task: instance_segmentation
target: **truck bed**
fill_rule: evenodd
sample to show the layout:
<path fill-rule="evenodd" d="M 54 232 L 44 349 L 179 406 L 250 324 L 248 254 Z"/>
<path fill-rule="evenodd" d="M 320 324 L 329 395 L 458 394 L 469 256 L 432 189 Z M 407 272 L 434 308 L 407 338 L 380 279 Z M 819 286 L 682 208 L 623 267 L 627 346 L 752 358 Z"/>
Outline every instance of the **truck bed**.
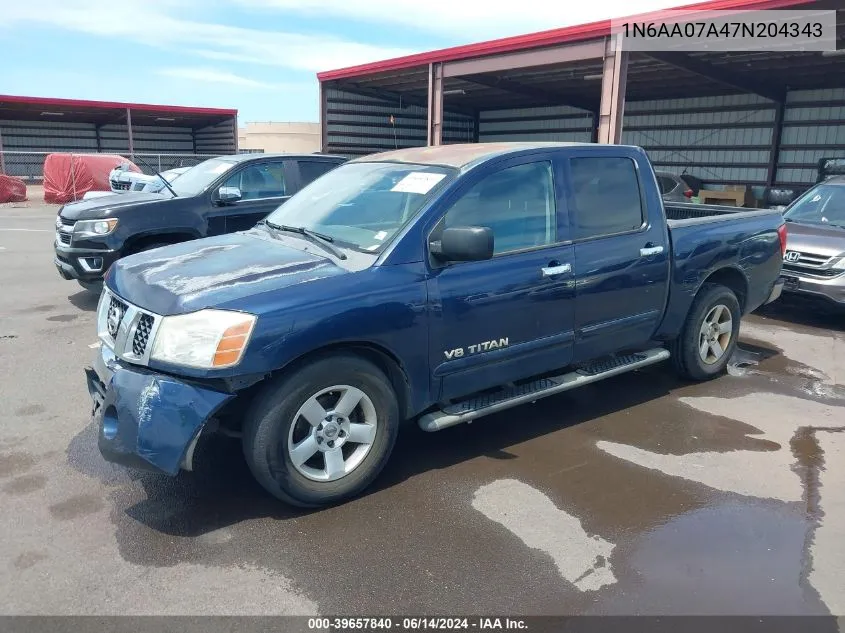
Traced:
<path fill-rule="evenodd" d="M 751 209 L 718 205 L 705 205 L 689 203 L 664 203 L 672 256 L 672 266 L 670 295 L 662 333 L 678 333 L 699 285 L 712 270 L 723 268 L 735 270 L 741 276 L 738 280 L 744 289 L 742 300 L 746 313 L 752 311 L 766 301 L 783 263 L 779 243 L 778 228 L 784 221 L 780 211 L 773 209 Z"/>
<path fill-rule="evenodd" d="M 722 205 L 710 205 L 690 203 L 679 203 L 665 202 L 664 207 L 668 225 L 671 229 L 675 227 L 689 226 L 716 221 L 720 219 L 728 220 L 737 216 L 750 217 L 764 216 L 781 212 L 773 209 L 762 209 L 737 207 Z"/>

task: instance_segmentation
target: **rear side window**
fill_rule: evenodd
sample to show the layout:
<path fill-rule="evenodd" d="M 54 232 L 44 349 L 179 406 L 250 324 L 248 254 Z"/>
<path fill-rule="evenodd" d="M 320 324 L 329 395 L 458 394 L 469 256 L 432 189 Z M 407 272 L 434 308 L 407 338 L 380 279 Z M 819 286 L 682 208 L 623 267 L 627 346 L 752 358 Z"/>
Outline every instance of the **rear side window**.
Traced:
<path fill-rule="evenodd" d="M 661 194 L 666 194 L 672 191 L 676 186 L 676 182 L 672 179 L 668 177 L 664 176 L 658 176 L 658 182 L 661 190 Z"/>
<path fill-rule="evenodd" d="M 300 185 L 304 187 L 324 174 L 338 166 L 336 163 L 324 161 L 299 161 L 299 168 L 301 182 Z"/>
<path fill-rule="evenodd" d="M 571 230 L 573 239 L 584 239 L 628 232 L 639 229 L 643 225 L 644 219 L 639 183 L 634 161 L 623 157 L 584 157 L 570 159 L 571 187 L 570 195 Z"/>

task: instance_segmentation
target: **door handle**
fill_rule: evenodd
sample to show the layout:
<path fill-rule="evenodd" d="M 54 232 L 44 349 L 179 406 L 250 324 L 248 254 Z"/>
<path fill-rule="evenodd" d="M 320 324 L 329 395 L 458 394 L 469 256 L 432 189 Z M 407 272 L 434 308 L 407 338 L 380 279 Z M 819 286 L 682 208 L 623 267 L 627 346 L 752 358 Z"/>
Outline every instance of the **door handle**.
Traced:
<path fill-rule="evenodd" d="M 665 247 L 661 246 L 647 246 L 640 249 L 640 253 L 641 257 L 647 257 L 663 253 Z"/>
<path fill-rule="evenodd" d="M 544 277 L 549 277 L 564 274 L 571 273 L 571 265 L 567 263 L 568 264 L 559 264 L 552 266 L 544 267 L 541 269 Z"/>

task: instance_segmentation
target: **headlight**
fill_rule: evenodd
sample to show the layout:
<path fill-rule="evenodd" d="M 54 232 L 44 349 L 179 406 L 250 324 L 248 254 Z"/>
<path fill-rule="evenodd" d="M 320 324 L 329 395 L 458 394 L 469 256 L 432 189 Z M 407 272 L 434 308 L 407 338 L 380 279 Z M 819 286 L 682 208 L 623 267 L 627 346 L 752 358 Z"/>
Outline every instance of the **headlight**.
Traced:
<path fill-rule="evenodd" d="M 211 369 L 230 367 L 239 363 L 249 341 L 256 319 L 254 315 L 238 312 L 207 309 L 193 313 L 163 317 L 156 334 L 150 358 L 159 361 L 196 368 Z"/>
<path fill-rule="evenodd" d="M 79 237 L 94 236 L 100 236 L 109 234 L 115 229 L 118 223 L 118 219 L 110 218 L 112 219 L 77 221 L 74 227 L 74 234 Z"/>
<path fill-rule="evenodd" d="M 832 268 L 838 270 L 845 270 L 845 255 L 842 255 L 837 262 L 832 265 Z"/>

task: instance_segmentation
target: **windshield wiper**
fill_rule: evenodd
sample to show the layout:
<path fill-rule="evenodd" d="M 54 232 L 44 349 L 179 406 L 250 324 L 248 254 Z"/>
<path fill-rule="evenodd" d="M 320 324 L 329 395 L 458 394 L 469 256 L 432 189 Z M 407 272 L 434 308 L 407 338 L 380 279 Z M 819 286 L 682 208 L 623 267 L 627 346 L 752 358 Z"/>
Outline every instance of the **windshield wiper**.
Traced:
<path fill-rule="evenodd" d="M 138 158 L 147 168 L 154 172 L 154 175 L 156 175 L 173 195 L 175 197 L 179 197 L 168 181 L 156 170 L 147 163 L 143 158 L 139 156 L 135 156 L 134 158 Z"/>
<path fill-rule="evenodd" d="M 263 219 L 259 224 L 263 224 L 274 230 L 295 233 L 307 237 L 312 241 L 322 246 L 323 248 L 342 260 L 347 260 L 347 255 L 343 252 L 330 244 L 335 241 L 333 237 L 303 227 L 299 227 L 277 224 Z"/>

